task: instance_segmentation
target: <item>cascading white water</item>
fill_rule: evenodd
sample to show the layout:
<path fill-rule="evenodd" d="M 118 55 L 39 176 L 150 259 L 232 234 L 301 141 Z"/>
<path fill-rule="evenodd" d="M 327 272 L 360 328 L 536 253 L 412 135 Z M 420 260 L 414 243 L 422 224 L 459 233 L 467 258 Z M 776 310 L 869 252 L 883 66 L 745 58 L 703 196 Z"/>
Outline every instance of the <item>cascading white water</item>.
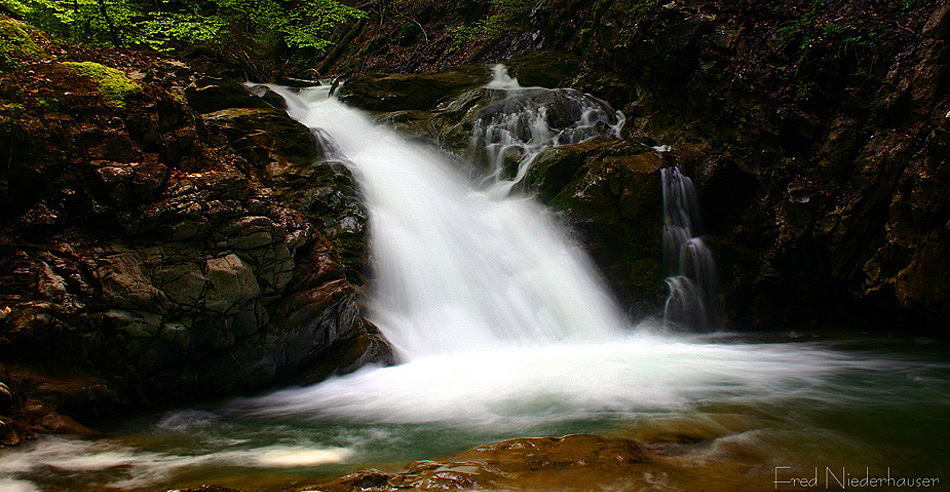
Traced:
<path fill-rule="evenodd" d="M 697 235 L 700 217 L 695 190 L 691 179 L 682 174 L 678 166 L 661 169 L 664 220 L 663 235 L 663 255 L 665 268 L 668 276 L 666 280 L 669 292 L 664 311 L 665 323 L 675 323 L 697 329 L 709 329 L 719 325 L 719 287 L 715 264 L 712 254 L 703 239 Z"/>
<path fill-rule="evenodd" d="M 321 94 L 306 99 L 285 89 L 273 88 L 290 101 L 290 115 L 329 137 L 359 179 L 370 216 L 371 250 L 375 276 L 370 304 L 373 319 L 404 360 L 439 353 L 463 351 L 506 344 L 534 344 L 567 339 L 603 339 L 619 334 L 627 324 L 596 275 L 588 259 L 553 226 L 544 209 L 529 199 L 498 198 L 467 184 L 444 157 L 406 141 L 393 131 L 375 124 L 365 115 Z"/>
<path fill-rule="evenodd" d="M 549 89 L 537 87 L 521 87 L 517 80 L 509 76 L 505 67 L 499 64 L 494 67 L 494 77 L 485 88 L 506 91 L 503 99 L 482 109 L 473 127 L 469 151 L 470 158 L 488 167 L 488 175 L 483 179 L 482 186 L 490 197 L 497 199 L 507 197 L 513 187 L 525 177 L 536 157 L 546 148 L 579 143 L 599 136 L 619 138 L 625 119 L 622 112 L 613 110 L 608 104 L 590 95 L 568 88 Z"/>

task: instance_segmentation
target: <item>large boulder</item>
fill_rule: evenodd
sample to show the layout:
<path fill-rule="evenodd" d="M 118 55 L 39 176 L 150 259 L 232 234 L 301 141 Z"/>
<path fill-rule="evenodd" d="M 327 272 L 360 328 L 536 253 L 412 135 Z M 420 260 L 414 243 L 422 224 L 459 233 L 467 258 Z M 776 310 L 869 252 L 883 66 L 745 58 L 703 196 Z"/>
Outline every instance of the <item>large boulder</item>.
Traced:
<path fill-rule="evenodd" d="M 14 304 L 3 322 L 8 329 L 3 350 L 5 354 L 27 353 L 89 368 L 114 380 L 120 388 L 133 383 L 145 395 L 175 394 L 185 400 L 216 394 L 221 395 L 262 387 L 292 376 L 341 343 L 356 343 L 359 337 L 376 332 L 360 318 L 354 289 L 347 281 L 334 249 L 301 213 L 265 202 L 241 173 L 219 171 L 173 177 L 163 198 L 127 219 L 125 240 L 98 241 L 93 231 L 74 231 L 70 242 L 57 243 L 52 250 L 15 251 L 19 246 L 9 244 L 16 269 L 31 286 L 19 293 L 37 299 Z"/>
<path fill-rule="evenodd" d="M 252 94 L 250 90 L 232 79 L 226 77 L 200 76 L 184 89 L 184 94 L 190 106 L 200 113 L 207 113 L 230 108 L 263 108 L 272 107 L 265 100 Z"/>
<path fill-rule="evenodd" d="M 292 209 L 303 213 L 332 244 L 349 280 L 358 283 L 363 283 L 368 257 L 367 214 L 363 207 L 355 179 L 345 165 L 335 160 L 329 144 L 322 136 L 289 117 L 283 110 L 268 108 L 230 108 L 202 115 L 202 121 L 216 143 L 225 147 L 237 157 L 233 162 L 248 174 L 268 187 L 274 198 Z"/>
<path fill-rule="evenodd" d="M 430 110 L 436 107 L 441 102 L 454 98 L 466 90 L 486 84 L 491 77 L 487 68 L 478 66 L 468 66 L 442 72 L 423 74 L 371 74 L 356 76 L 346 81 L 339 91 L 341 100 L 353 106 L 370 111 Z"/>
<path fill-rule="evenodd" d="M 583 143 L 548 149 L 539 155 L 521 184 L 523 190 L 534 194 L 552 209 L 559 211 L 604 274 L 606 279 L 633 315 L 640 316 L 652 314 L 659 310 L 666 292 L 663 281 L 664 274 L 661 255 L 662 223 L 662 190 L 660 172 L 661 168 L 693 158 L 691 154 L 652 152 L 635 142 L 595 139 Z"/>
<path fill-rule="evenodd" d="M 584 71 L 584 58 L 569 52 L 551 51 L 537 51 L 512 58 L 504 62 L 510 75 L 518 80 L 519 84 L 525 87 L 539 87 L 552 88 L 571 87 L 574 80 Z"/>
<path fill-rule="evenodd" d="M 272 183 L 275 176 L 283 172 L 290 166 L 307 164 L 318 159 L 320 155 L 317 139 L 308 128 L 296 121 L 291 119 L 284 110 L 272 108 L 227 108 L 202 115 L 202 120 L 209 133 L 218 137 L 216 143 L 227 146 L 233 153 L 243 158 L 247 165 L 246 171 L 265 184 Z"/>

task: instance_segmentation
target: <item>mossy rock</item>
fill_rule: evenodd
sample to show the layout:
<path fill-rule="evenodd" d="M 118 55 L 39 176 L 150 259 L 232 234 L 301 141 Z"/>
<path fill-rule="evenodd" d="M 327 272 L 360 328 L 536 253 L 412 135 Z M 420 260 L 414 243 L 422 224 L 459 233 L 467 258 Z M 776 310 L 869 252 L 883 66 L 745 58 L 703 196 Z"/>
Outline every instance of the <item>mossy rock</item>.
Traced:
<path fill-rule="evenodd" d="M 544 203 L 548 203 L 570 183 L 592 155 L 604 147 L 615 145 L 615 141 L 602 138 L 597 138 L 579 144 L 562 146 L 548 149 L 539 154 L 520 185 L 525 189 L 534 192 L 539 200 Z"/>
<path fill-rule="evenodd" d="M 505 63 L 511 76 L 516 77 L 521 85 L 527 87 L 536 87 L 557 88 L 570 86 L 572 81 L 583 72 L 584 59 L 571 53 L 554 51 L 537 51 L 529 54 L 513 58 Z"/>
<path fill-rule="evenodd" d="M 343 102 L 365 110 L 389 112 L 407 110 L 433 110 L 442 102 L 456 97 L 466 91 L 486 84 L 490 78 L 488 70 L 481 66 L 462 66 L 449 71 L 420 74 L 367 74 L 357 76 L 347 81 L 340 89 L 340 97 Z"/>
<path fill-rule="evenodd" d="M 93 62 L 65 62 L 61 64 L 70 69 L 78 75 L 89 78 L 97 84 L 100 93 L 107 102 L 117 107 L 124 108 L 128 99 L 133 96 L 143 92 L 142 86 L 131 79 L 122 71 Z"/>
<path fill-rule="evenodd" d="M 43 37 L 43 33 L 33 27 L 16 20 L 8 18 L 0 18 L 0 67 L 5 68 L 18 66 L 20 62 L 48 55 L 45 51 L 35 40 Z"/>

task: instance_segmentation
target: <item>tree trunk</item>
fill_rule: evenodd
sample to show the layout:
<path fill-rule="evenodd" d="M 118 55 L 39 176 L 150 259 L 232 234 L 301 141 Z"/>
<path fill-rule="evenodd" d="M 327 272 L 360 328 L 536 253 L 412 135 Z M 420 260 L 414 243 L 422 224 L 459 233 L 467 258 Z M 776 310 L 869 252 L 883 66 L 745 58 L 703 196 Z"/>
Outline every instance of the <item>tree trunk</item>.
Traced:
<path fill-rule="evenodd" d="M 120 48 L 120 39 L 118 30 L 108 12 L 105 0 L 99 0 L 99 4 L 100 12 L 109 28 L 109 33 L 115 48 Z"/>
<path fill-rule="evenodd" d="M 317 69 L 317 73 L 318 77 L 331 68 L 334 63 L 339 59 L 345 49 L 362 30 L 365 24 L 365 17 L 360 19 L 355 27 L 344 35 L 340 40 L 336 42 L 333 49 L 325 58 Z"/>

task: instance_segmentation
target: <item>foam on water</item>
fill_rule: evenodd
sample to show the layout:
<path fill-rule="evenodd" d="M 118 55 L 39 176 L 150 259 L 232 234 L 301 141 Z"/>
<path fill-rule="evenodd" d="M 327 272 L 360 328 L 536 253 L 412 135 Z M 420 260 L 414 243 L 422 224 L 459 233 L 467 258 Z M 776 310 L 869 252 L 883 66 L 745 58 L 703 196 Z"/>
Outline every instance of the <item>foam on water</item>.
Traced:
<path fill-rule="evenodd" d="M 29 481 L 10 478 L 4 478 L 0 477 L 0 490 L 7 492 L 41 492 L 41 490 L 33 483 Z"/>
<path fill-rule="evenodd" d="M 0 461 L 0 482 L 1 490 L 20 490 L 27 492 L 43 490 L 30 481 L 8 478 L 42 472 L 57 474 L 112 472 L 105 482 L 106 487 L 121 489 L 138 489 L 158 483 L 187 469 L 204 467 L 267 468 L 289 468 L 344 463 L 353 456 L 353 451 L 345 448 L 277 444 L 236 450 L 223 450 L 198 454 L 178 454 L 146 451 L 142 449 L 108 440 L 92 441 L 53 436 L 47 436 L 35 442 L 24 445 L 15 452 L 5 453 Z"/>
<path fill-rule="evenodd" d="M 644 412 L 684 410 L 699 401 L 723 404 L 810 398 L 817 402 L 830 397 L 820 390 L 822 378 L 849 369 L 871 370 L 876 365 L 813 347 L 809 350 L 784 345 L 696 343 L 667 336 L 661 337 L 644 333 L 606 342 L 561 342 L 532 347 L 514 346 L 464 353 L 430 355 L 398 366 L 368 369 L 309 387 L 291 389 L 233 404 L 236 412 L 270 416 L 293 415 L 353 422 L 419 423 L 438 422 L 454 426 L 513 429 L 545 422 L 563 421 L 593 415 L 629 416 Z"/>

